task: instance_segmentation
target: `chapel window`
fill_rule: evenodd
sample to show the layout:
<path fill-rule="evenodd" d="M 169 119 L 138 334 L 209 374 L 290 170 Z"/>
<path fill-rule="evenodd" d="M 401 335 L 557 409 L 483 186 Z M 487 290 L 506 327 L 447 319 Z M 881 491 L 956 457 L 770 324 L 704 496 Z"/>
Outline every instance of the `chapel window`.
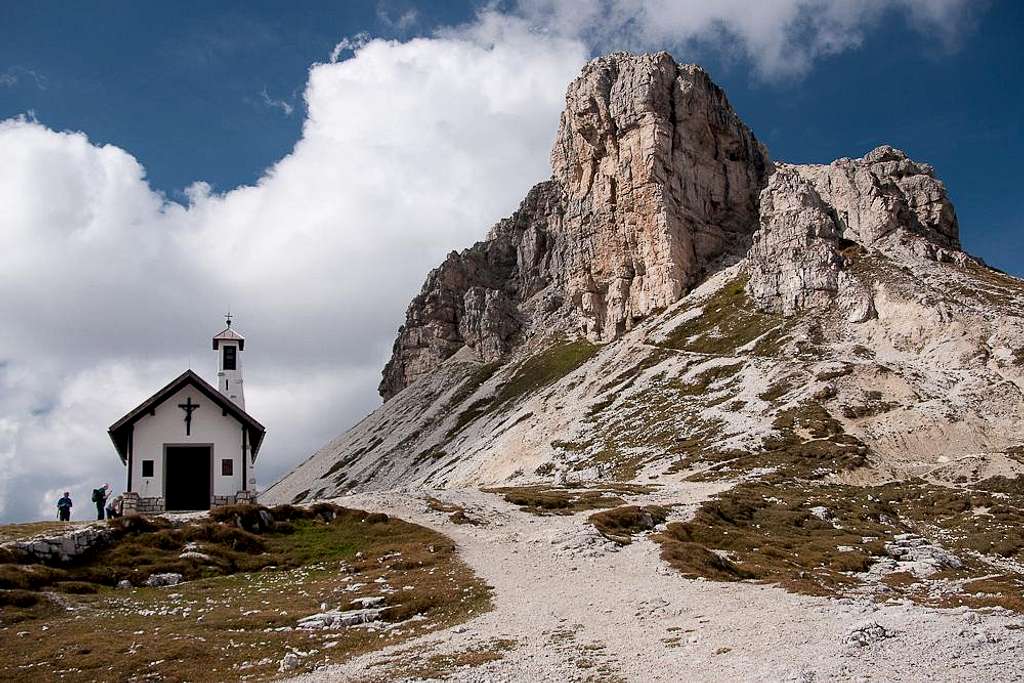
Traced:
<path fill-rule="evenodd" d="M 237 364 L 236 360 L 237 348 L 233 345 L 223 345 L 223 370 L 237 370 Z"/>

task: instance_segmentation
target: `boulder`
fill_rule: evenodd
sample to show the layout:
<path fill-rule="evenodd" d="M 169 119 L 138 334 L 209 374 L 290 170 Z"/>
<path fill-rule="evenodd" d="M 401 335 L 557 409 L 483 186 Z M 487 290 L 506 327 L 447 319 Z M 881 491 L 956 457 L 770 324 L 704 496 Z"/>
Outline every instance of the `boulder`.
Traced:
<path fill-rule="evenodd" d="M 279 672 L 288 672 L 293 671 L 298 668 L 301 663 L 301 658 L 294 652 L 289 652 L 284 655 L 279 664 Z"/>
<path fill-rule="evenodd" d="M 177 585 L 183 581 L 183 576 L 179 573 L 158 573 L 150 575 L 146 580 L 144 585 L 151 587 L 172 586 Z"/>
<path fill-rule="evenodd" d="M 382 608 L 361 608 L 346 611 L 332 610 L 310 615 L 299 620 L 298 629 L 317 630 L 327 628 L 340 628 L 358 625 L 380 620 L 384 611 Z"/>
<path fill-rule="evenodd" d="M 906 533 L 896 535 L 891 543 L 886 544 L 885 549 L 887 555 L 901 563 L 907 563 L 909 570 L 916 574 L 926 575 L 942 569 L 959 569 L 963 568 L 963 562 L 956 556 L 940 546 L 932 543 L 925 538 L 912 534 Z"/>
<path fill-rule="evenodd" d="M 885 639 L 893 637 L 895 634 L 876 622 L 871 622 L 857 626 L 853 629 L 844 637 L 843 642 L 848 645 L 856 647 L 866 647 Z"/>

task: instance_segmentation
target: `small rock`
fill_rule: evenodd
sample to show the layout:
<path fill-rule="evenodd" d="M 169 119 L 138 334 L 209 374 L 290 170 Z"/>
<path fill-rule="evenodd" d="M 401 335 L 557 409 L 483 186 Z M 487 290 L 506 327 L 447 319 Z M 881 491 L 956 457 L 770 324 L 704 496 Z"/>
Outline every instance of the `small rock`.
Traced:
<path fill-rule="evenodd" d="M 179 573 L 158 573 L 152 575 L 145 580 L 145 585 L 150 587 L 169 586 L 177 585 L 182 582 L 183 576 Z"/>
<path fill-rule="evenodd" d="M 299 665 L 301 661 L 298 655 L 293 652 L 287 652 L 279 663 L 279 672 L 286 672 L 295 670 Z"/>
<path fill-rule="evenodd" d="M 894 535 L 892 543 L 886 544 L 885 549 L 887 555 L 901 563 L 912 563 L 911 570 L 919 574 L 928 574 L 943 568 L 959 569 L 963 567 L 962 561 L 950 552 L 920 536 L 906 533 Z"/>
<path fill-rule="evenodd" d="M 385 603 L 385 597 L 381 596 L 370 596 L 368 597 L 354 598 L 351 603 L 355 604 L 364 609 L 369 608 L 376 608 L 383 607 Z"/>
<path fill-rule="evenodd" d="M 209 562 L 213 559 L 209 555 L 196 551 L 187 551 L 179 554 L 179 559 L 188 559 L 200 562 Z"/>
<path fill-rule="evenodd" d="M 259 517 L 262 530 L 263 529 L 272 529 L 274 521 L 272 516 L 270 512 L 266 510 L 262 509 L 258 512 Z"/>
<path fill-rule="evenodd" d="M 832 519 L 833 515 L 826 507 L 822 506 L 816 506 L 811 508 L 810 508 L 809 512 L 814 516 L 819 519 L 823 521 L 827 521 Z"/>
<path fill-rule="evenodd" d="M 312 615 L 299 619 L 298 628 L 306 630 L 317 630 L 325 628 L 345 627 L 378 621 L 385 609 L 377 609 L 369 608 L 344 611 L 330 611 Z"/>
<path fill-rule="evenodd" d="M 844 643 L 848 645 L 859 647 L 864 647 L 880 641 L 894 636 L 894 634 L 876 622 L 871 622 L 855 628 L 844 637 Z"/>
<path fill-rule="evenodd" d="M 123 590 L 130 589 L 133 587 L 130 581 L 125 579 L 118 582 L 116 589 Z"/>

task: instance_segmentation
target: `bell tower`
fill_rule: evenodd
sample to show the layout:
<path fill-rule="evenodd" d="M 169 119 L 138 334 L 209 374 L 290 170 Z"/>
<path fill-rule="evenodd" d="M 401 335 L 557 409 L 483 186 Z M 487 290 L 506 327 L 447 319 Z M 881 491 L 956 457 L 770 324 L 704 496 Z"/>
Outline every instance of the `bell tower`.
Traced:
<path fill-rule="evenodd" d="M 241 359 L 241 353 L 244 349 L 245 338 L 232 329 L 232 317 L 229 312 L 225 317 L 226 321 L 226 328 L 212 338 L 213 350 L 218 352 L 218 388 L 220 392 L 241 408 L 245 410 L 244 388 Z"/>

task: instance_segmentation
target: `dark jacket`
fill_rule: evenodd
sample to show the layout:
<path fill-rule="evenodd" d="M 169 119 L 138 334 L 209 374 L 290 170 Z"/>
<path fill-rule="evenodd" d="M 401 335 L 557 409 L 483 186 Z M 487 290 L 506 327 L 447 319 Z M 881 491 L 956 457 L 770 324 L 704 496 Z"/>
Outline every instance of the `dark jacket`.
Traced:
<path fill-rule="evenodd" d="M 65 496 L 60 498 L 57 504 L 58 509 L 67 508 L 71 508 L 73 504 L 70 497 Z"/>

